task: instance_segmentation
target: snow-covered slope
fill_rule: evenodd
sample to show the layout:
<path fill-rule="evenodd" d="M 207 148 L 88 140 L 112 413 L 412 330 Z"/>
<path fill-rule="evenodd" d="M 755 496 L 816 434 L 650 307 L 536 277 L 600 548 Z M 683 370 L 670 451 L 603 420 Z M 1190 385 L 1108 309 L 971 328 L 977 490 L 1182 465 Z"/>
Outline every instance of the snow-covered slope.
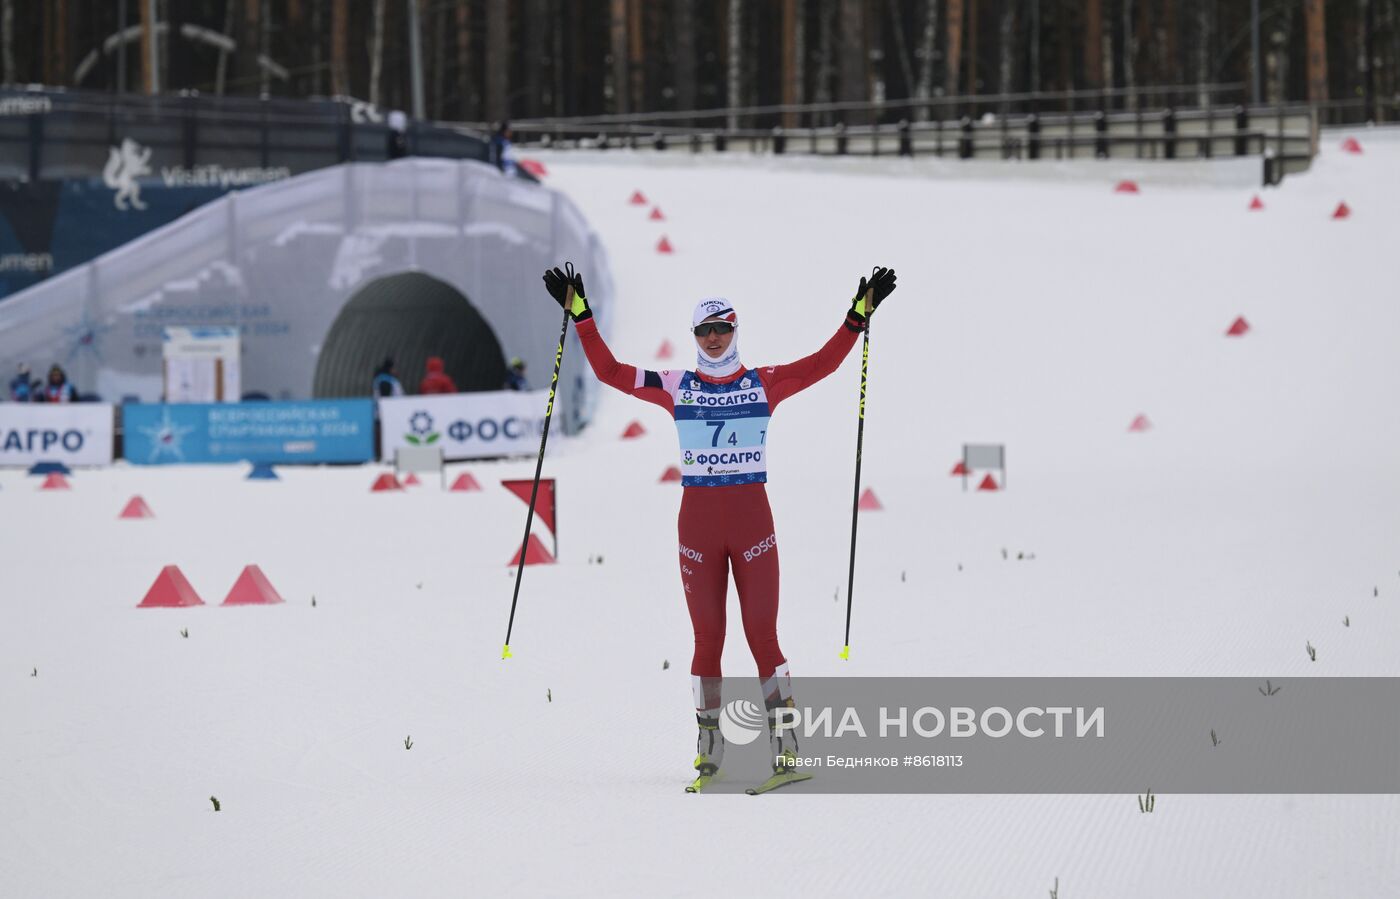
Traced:
<path fill-rule="evenodd" d="M 545 474 L 558 478 L 562 565 L 527 569 L 509 663 L 499 660 L 524 507 L 494 482 L 532 474 L 533 462 L 469 466 L 486 492 L 371 495 L 369 469 L 284 470 L 281 483 L 247 483 L 234 468 L 80 471 L 70 494 L 43 493 L 16 471 L 0 476 L 0 896 L 480 895 L 850 895 L 1043 896 L 1059 877 L 1060 897 L 1388 896 L 1400 880 L 1400 802 L 1393 797 L 1162 796 L 1153 815 L 1140 815 L 1133 796 L 687 796 L 690 631 L 673 559 L 678 488 L 656 482 L 675 454 L 675 436 L 661 410 L 609 392 L 584 437 L 552 440 Z M 782 644 L 797 675 L 1400 675 L 1400 479 L 1393 457 L 1400 440 L 1399 315 L 1391 256 L 1400 224 L 1400 136 L 1366 131 L 1363 156 L 1342 155 L 1330 134 L 1312 172 L 1261 194 L 1266 210 L 1246 211 L 1255 189 L 1235 164 L 1200 170 L 1085 164 L 1071 171 L 914 165 L 550 155 L 550 182 L 575 198 L 606 241 L 620 295 L 611 340 L 619 358 L 656 368 L 688 364 L 686 326 L 695 299 L 721 293 L 737 304 L 748 363 L 784 362 L 813 350 L 837 327 L 860 275 L 876 263 L 898 267 L 900 288 L 873 320 L 864 476 L 886 508 L 862 517 L 851 662 L 840 662 L 859 358 L 778 411 L 770 440 L 770 490 L 783 557 Z M 965 441 L 1008 445 L 1009 490 L 967 494 L 948 473 Z M 179 564 L 211 608 L 135 610 L 162 565 Z M 274 608 L 216 608 L 244 564 L 258 563 L 289 602 Z M 753 672 L 736 620 L 724 660 L 729 673 Z M 155 509 L 154 521 L 116 521 L 116 512 L 137 492 Z M 665 213 L 660 223 L 626 200 L 638 188 Z M 1239 314 L 1253 327 L 1242 340 L 1222 336 Z M 1125 175 L 1140 178 L 1139 196 L 1110 190 Z M 671 363 L 654 359 L 663 339 L 681 349 Z M 617 439 L 637 419 L 647 436 Z M 1140 413 L 1155 427 L 1127 432 Z M 663 233 L 677 252 L 653 252 Z"/>

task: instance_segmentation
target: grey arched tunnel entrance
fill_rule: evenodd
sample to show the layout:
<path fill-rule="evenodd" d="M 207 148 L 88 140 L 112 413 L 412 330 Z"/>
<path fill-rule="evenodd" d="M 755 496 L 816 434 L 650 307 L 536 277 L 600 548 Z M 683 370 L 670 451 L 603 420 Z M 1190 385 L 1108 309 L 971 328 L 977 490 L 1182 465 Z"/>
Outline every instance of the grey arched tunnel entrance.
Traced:
<path fill-rule="evenodd" d="M 313 386 L 314 397 L 370 396 L 373 373 L 385 358 L 395 359 L 397 373 L 407 392 L 415 394 L 429 356 L 439 356 L 444 360 L 445 370 L 461 391 L 502 389 L 507 370 L 501 347 L 492 329 L 462 293 L 443 281 L 416 271 L 380 278 L 365 285 L 347 301 L 333 323 L 319 352 Z"/>

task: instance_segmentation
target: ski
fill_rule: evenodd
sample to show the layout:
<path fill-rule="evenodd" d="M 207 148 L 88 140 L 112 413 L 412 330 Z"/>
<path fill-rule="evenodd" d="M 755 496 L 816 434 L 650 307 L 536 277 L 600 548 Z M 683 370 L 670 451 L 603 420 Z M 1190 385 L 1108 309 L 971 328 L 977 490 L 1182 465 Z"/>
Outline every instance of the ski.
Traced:
<path fill-rule="evenodd" d="M 811 779 L 813 775 L 810 773 L 794 771 L 788 771 L 775 774 L 763 783 L 745 790 L 748 795 L 760 795 L 787 785 Z"/>

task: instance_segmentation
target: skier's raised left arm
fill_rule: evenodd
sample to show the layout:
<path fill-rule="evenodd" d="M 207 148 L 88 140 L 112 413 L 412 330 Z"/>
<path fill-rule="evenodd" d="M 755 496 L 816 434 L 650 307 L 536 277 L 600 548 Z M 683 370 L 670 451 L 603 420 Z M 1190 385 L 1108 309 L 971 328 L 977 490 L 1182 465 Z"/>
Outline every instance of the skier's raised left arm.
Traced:
<path fill-rule="evenodd" d="M 764 386 L 770 410 L 774 410 L 781 401 L 816 383 L 836 370 L 854 346 L 859 334 L 866 330 L 870 317 L 880 304 L 895 288 L 895 271 L 888 268 L 876 268 L 869 279 L 862 277 L 857 291 L 843 323 L 821 349 L 810 355 L 791 363 L 758 369 Z"/>

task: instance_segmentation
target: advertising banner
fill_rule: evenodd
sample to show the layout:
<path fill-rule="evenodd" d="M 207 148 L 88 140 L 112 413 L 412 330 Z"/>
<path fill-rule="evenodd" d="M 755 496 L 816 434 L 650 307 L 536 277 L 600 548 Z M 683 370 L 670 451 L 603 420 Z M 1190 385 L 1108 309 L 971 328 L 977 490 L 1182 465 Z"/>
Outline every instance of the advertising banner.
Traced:
<path fill-rule="evenodd" d="M 60 461 L 71 466 L 103 466 L 113 462 L 114 407 L 109 404 L 83 403 L 0 403 L 0 467 L 29 466 L 40 461 Z"/>
<path fill-rule="evenodd" d="M 397 448 L 403 446 L 442 446 L 444 459 L 453 460 L 534 454 L 538 452 L 549 391 L 493 391 L 456 394 L 382 398 L 378 400 L 381 425 L 381 458 L 391 462 Z"/>
<path fill-rule="evenodd" d="M 224 463 L 243 461 L 278 463 L 364 462 L 373 459 L 373 401 L 367 398 L 294 402 L 258 402 L 215 404 L 124 405 L 123 410 L 124 457 L 136 464 Z"/>

